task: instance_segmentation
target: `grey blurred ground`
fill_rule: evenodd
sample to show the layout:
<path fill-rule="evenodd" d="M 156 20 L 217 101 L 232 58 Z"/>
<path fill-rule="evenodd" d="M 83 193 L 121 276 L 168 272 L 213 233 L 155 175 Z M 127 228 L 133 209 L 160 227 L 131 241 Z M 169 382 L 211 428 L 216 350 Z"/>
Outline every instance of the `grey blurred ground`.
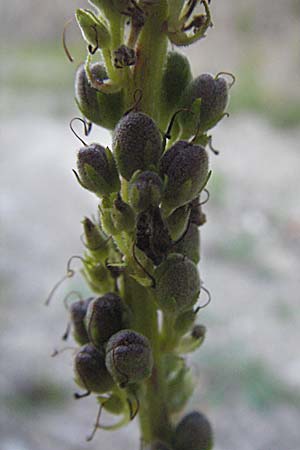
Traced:
<path fill-rule="evenodd" d="M 201 315 L 201 320 L 208 328 L 207 341 L 191 362 L 199 386 L 189 406 L 204 409 L 215 424 L 216 450 L 300 450 L 300 311 L 299 307 L 300 207 L 300 147 L 300 2 L 214 1 L 213 6 L 216 25 L 206 40 L 192 49 L 194 72 L 232 70 L 239 76 L 232 98 L 231 118 L 223 121 L 214 132 L 214 145 L 222 150 L 219 157 L 210 156 L 214 175 L 210 185 L 211 199 L 205 210 L 209 220 L 203 229 L 201 275 L 213 295 L 213 302 Z M 72 397 L 75 387 L 72 381 L 72 354 L 67 352 L 53 360 L 49 356 L 54 347 L 61 347 L 60 337 L 66 324 L 61 298 L 72 287 L 85 290 L 79 275 L 59 291 L 51 308 L 45 309 L 43 302 L 51 286 L 64 272 L 66 262 L 70 255 L 82 252 L 80 219 L 96 211 L 96 200 L 76 184 L 71 173 L 78 143 L 68 128 L 68 121 L 76 112 L 72 99 L 73 66 L 67 64 L 59 47 L 59 30 L 78 2 L 0 1 L 1 69 L 1 288 L 0 323 L 1 334 L 0 393 L 0 450 L 138 449 L 138 433 L 136 424 L 115 433 L 99 432 L 93 443 L 87 444 L 84 440 L 94 420 L 96 405 L 92 399 L 75 402 Z M 77 49 L 75 29 L 68 35 L 79 63 L 84 51 Z M 91 138 L 109 144 L 110 136 L 95 128 Z"/>

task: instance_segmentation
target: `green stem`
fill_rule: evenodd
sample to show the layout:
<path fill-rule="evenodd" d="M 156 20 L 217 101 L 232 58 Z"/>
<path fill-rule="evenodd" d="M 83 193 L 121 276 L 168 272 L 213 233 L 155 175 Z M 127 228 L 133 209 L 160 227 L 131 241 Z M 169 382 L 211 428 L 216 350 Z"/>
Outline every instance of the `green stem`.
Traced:
<path fill-rule="evenodd" d="M 159 96 L 161 89 L 162 73 L 167 50 L 167 37 L 164 31 L 164 24 L 166 20 L 168 11 L 167 0 L 162 0 L 151 6 L 149 16 L 139 38 L 137 49 L 137 62 L 135 66 L 134 76 L 135 88 L 141 90 L 142 94 L 142 98 L 140 104 L 140 109 L 151 116 L 155 120 L 159 120 L 159 106 L 160 100 Z"/>
<path fill-rule="evenodd" d="M 140 407 L 140 422 L 143 442 L 149 443 L 156 439 L 161 439 L 168 442 L 171 436 L 171 426 L 168 413 L 167 403 L 165 399 L 165 384 L 162 369 L 160 347 L 160 341 L 157 312 L 154 296 L 150 288 L 145 288 L 129 277 L 125 275 L 124 280 L 124 297 L 133 314 L 132 328 L 148 337 L 151 343 L 154 361 L 153 371 L 151 376 L 144 384 L 141 390 Z"/>

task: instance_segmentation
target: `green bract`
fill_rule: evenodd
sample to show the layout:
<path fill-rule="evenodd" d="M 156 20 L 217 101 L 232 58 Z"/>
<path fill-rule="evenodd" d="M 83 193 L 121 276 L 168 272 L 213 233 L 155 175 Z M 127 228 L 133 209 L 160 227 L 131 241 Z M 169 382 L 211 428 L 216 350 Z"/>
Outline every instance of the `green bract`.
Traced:
<path fill-rule="evenodd" d="M 166 219 L 167 226 L 171 237 L 174 242 L 180 239 L 187 229 L 190 217 L 191 209 L 189 205 L 185 205 L 178 208 L 170 215 Z"/>
<path fill-rule="evenodd" d="M 140 112 L 130 112 L 121 119 L 117 125 L 113 137 L 113 148 L 117 163 L 120 173 L 128 182 L 135 171 L 139 170 L 150 170 L 156 167 L 162 152 L 162 141 L 159 129 L 150 116 Z"/>
<path fill-rule="evenodd" d="M 139 382 L 149 377 L 151 374 L 153 363 L 153 359 L 152 352 L 149 340 L 144 336 L 132 330 L 126 329 L 127 330 L 122 330 L 112 336 L 109 340 L 106 347 L 106 366 L 116 383 L 123 387 L 129 384 Z"/>
<path fill-rule="evenodd" d="M 97 347 L 101 346 L 108 341 L 111 336 L 122 328 L 123 322 L 124 307 L 121 298 L 116 294 L 112 293 L 108 293 L 103 296 L 95 299 L 91 302 L 88 308 L 86 319 L 87 328 L 90 341 Z"/>
<path fill-rule="evenodd" d="M 100 294 L 103 294 L 107 292 L 113 291 L 114 285 L 113 280 L 108 270 L 104 264 L 93 259 L 89 259 L 84 261 L 84 274 L 88 283 L 93 291 Z"/>
<path fill-rule="evenodd" d="M 75 81 L 75 98 L 77 105 L 82 113 L 89 121 L 108 129 L 113 129 L 123 114 L 124 103 L 123 94 L 121 91 L 114 93 L 103 93 L 92 87 L 89 81 L 83 64 L 77 69 Z M 91 75 L 99 84 L 104 83 L 107 79 L 107 73 L 105 68 L 101 63 L 96 63 L 90 66 Z"/>
<path fill-rule="evenodd" d="M 130 181 L 129 186 L 129 201 L 131 205 L 137 212 L 141 212 L 146 210 L 151 207 L 155 207 L 159 206 L 162 197 L 163 185 L 161 178 L 155 173 L 150 171 L 143 172 L 138 172 L 134 174 Z"/>
<path fill-rule="evenodd" d="M 201 132 L 205 132 L 217 124 L 222 117 L 228 102 L 228 86 L 226 80 L 221 77 L 214 78 L 211 74 L 202 74 L 189 83 L 182 96 L 181 105 L 184 108 L 191 108 L 195 100 L 200 99 L 201 101 L 199 106 L 200 110 L 198 117 L 194 117 L 190 114 L 184 112 L 177 116 L 183 131 L 183 137 L 187 138 L 196 133 L 199 124 Z"/>
<path fill-rule="evenodd" d="M 203 146 L 193 144 L 185 141 L 178 141 L 165 153 L 161 159 L 159 169 L 161 177 L 167 177 L 166 187 L 163 196 L 162 207 L 166 216 L 167 216 L 177 208 L 189 202 L 196 197 L 205 185 L 208 177 L 208 156 L 206 151 Z"/>
<path fill-rule="evenodd" d="M 165 261 L 157 267 L 155 271 L 156 289 L 155 291 L 159 308 L 166 312 L 175 313 L 179 313 L 191 308 L 197 301 L 200 291 L 200 280 L 196 265 L 189 259 L 179 254 L 174 253 L 169 255 Z"/>
<path fill-rule="evenodd" d="M 90 252 L 95 258 L 99 258 L 103 263 L 108 256 L 109 252 L 108 245 L 108 238 L 101 229 L 101 228 L 88 218 L 87 217 L 82 221 L 84 232 L 85 244 Z"/>
<path fill-rule="evenodd" d="M 91 144 L 90 146 L 82 147 L 79 151 L 77 157 L 77 165 L 80 181 L 83 187 L 101 196 L 110 194 L 114 192 L 118 192 L 120 189 L 120 182 L 113 155 L 108 148 L 105 148 L 98 144 Z"/>
<path fill-rule="evenodd" d="M 174 245 L 173 251 L 181 254 L 187 257 L 191 260 L 196 264 L 200 261 L 200 234 L 197 225 L 190 223 L 188 227 L 187 231 L 182 239 L 178 243 Z"/>
<path fill-rule="evenodd" d="M 82 34 L 84 38 L 88 44 L 95 48 L 101 48 L 101 49 L 109 47 L 111 41 L 111 37 L 109 32 L 105 24 L 90 11 L 85 9 L 77 9 L 76 14 L 76 19 L 81 30 Z"/>
<path fill-rule="evenodd" d="M 192 412 L 187 415 L 180 421 L 175 430 L 174 437 L 174 446 L 175 450 L 210 450 L 213 445 L 213 432 L 210 423 L 203 413 L 197 412 Z"/>
<path fill-rule="evenodd" d="M 129 204 L 122 200 L 121 196 L 118 196 L 116 200 L 114 201 L 113 206 L 110 213 L 113 224 L 116 231 L 118 233 L 123 231 L 129 233 L 134 230 L 135 220 L 135 216 L 133 211 Z"/>
<path fill-rule="evenodd" d="M 105 365 L 105 355 L 103 349 L 97 349 L 91 344 L 87 344 L 80 349 L 75 358 L 74 368 L 75 372 L 75 380 L 77 384 L 88 391 L 98 393 L 104 393 L 111 390 L 114 384 L 112 378 Z"/>

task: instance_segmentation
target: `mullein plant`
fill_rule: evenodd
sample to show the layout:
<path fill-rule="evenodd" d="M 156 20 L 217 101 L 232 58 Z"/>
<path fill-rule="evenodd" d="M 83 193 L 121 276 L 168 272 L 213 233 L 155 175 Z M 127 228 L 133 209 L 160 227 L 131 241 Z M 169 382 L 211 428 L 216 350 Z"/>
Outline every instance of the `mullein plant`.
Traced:
<path fill-rule="evenodd" d="M 75 97 L 87 135 L 92 123 L 112 131 L 112 143 L 110 149 L 98 143 L 87 144 L 83 139 L 77 154 L 77 167 L 73 171 L 80 185 L 98 197 L 98 219 L 83 218 L 83 227 L 85 250 L 81 259 L 83 275 L 92 292 L 89 298 L 76 300 L 69 306 L 70 324 L 68 328 L 78 346 L 74 360 L 75 381 L 81 390 L 74 395 L 77 400 L 92 394 L 98 404 L 98 413 L 92 433 L 87 439 L 92 439 L 97 429 L 113 430 L 124 426 L 138 416 L 140 426 L 142 448 L 150 450 L 210 450 L 213 446 L 213 432 L 209 421 L 202 412 L 193 411 L 180 418 L 194 388 L 194 380 L 184 357 L 201 346 L 205 338 L 206 327 L 197 323 L 199 312 L 210 300 L 203 300 L 208 293 L 199 276 L 200 246 L 199 228 L 207 221 L 201 207 L 207 199 L 206 187 L 210 174 L 207 146 L 212 148 L 210 131 L 227 113 L 228 93 L 235 77 L 223 71 L 215 75 L 205 74 L 193 78 L 188 58 L 173 48 L 188 46 L 203 38 L 212 25 L 209 0 L 90 0 L 90 9 L 77 9 L 75 16 L 87 48 L 86 62 L 77 69 L 75 80 Z M 101 415 L 102 409 L 117 417 L 111 424 L 104 424 Z M 69 263 L 66 279 L 74 274 Z"/>

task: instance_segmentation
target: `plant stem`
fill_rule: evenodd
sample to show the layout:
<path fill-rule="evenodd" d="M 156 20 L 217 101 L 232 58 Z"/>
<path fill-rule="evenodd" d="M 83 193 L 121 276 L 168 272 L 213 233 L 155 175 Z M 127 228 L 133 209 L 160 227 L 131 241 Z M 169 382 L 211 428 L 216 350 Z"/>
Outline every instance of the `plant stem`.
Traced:
<path fill-rule="evenodd" d="M 159 120 L 159 94 L 161 90 L 162 72 L 165 60 L 167 49 L 167 37 L 163 30 L 163 26 L 166 20 L 168 11 L 167 0 L 162 0 L 156 4 L 151 6 L 150 14 L 141 33 L 137 49 L 137 61 L 134 73 L 134 78 L 135 88 L 141 90 L 142 94 L 142 98 L 140 104 L 140 109 L 151 116 L 155 120 Z"/>
<path fill-rule="evenodd" d="M 149 443 L 156 439 L 161 439 L 169 442 L 171 433 L 171 427 L 165 395 L 165 388 L 164 377 L 162 371 L 160 348 L 160 340 L 157 313 L 154 296 L 150 289 L 142 286 L 129 277 L 125 276 L 124 283 L 124 297 L 133 314 L 133 322 L 132 327 L 137 331 L 147 336 L 151 343 L 154 361 L 153 371 L 151 377 L 145 382 L 141 392 L 142 397 L 140 400 L 140 421 L 142 438 L 145 443 Z"/>

